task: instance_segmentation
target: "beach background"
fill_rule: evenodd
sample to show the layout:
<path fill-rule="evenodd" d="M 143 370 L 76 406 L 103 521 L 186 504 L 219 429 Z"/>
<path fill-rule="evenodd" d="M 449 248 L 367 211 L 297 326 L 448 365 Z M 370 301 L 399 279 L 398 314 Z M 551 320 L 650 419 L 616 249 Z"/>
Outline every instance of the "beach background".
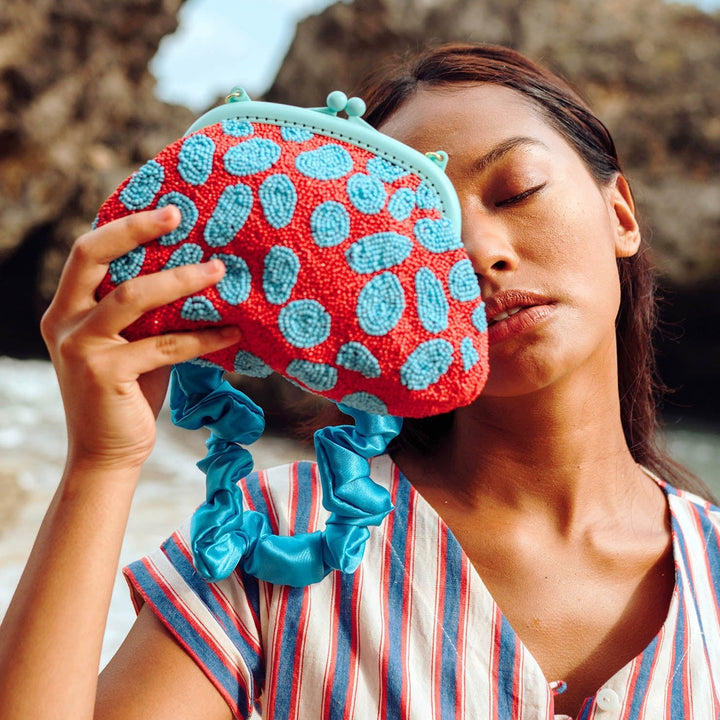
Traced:
<path fill-rule="evenodd" d="M 143 12 L 160 24 L 154 30 L 124 29 L 127 18 L 98 17 L 91 4 L 80 1 L 63 3 L 73 11 L 53 17 L 50 2 L 8 0 L 6 10 L 21 8 L 26 28 L 19 26 L 15 43 L 0 44 L 0 187 L 0 302 L 7 310 L 0 321 L 0 617 L 7 607 L 62 469 L 65 451 L 64 417 L 54 374 L 38 340 L 37 323 L 71 238 L 86 228 L 98 203 L 127 173 L 174 137 L 197 115 L 241 81 L 255 98 L 267 94 L 280 101 L 304 82 L 331 90 L 324 78 L 367 62 L 365 42 L 381 46 L 396 21 L 420 34 L 434 0 L 345 0 L 334 4 L 327 0 L 146 0 Z M 720 422 L 717 412 L 720 348 L 712 266 L 719 245 L 717 215 L 707 232 L 692 225 L 710 205 L 717 206 L 717 188 L 708 180 L 719 176 L 720 121 L 705 107 L 709 120 L 701 129 L 708 143 L 696 146 L 679 136 L 653 148 L 677 176 L 672 187 L 652 163 L 629 153 L 638 170 L 641 199 L 664 206 L 671 198 L 681 210 L 670 218 L 688 240 L 669 247 L 663 267 L 667 296 L 678 312 L 668 320 L 671 338 L 662 348 L 664 378 L 678 390 L 666 409 L 669 449 L 720 496 Z M 204 435 L 173 428 L 166 410 L 161 413 L 157 446 L 144 470 L 131 513 L 121 560 L 123 565 L 153 550 L 203 500 L 204 478 L 194 463 L 204 455 Z M 611 97 L 593 68 L 581 71 L 632 150 L 635 114 L 621 115 L 618 97 L 631 107 L 633 92 L 647 99 L 630 81 L 617 82 Z M 31 43 L 22 44 L 49 18 L 69 31 L 45 46 L 58 67 L 50 78 L 56 91 L 33 98 L 33 88 L 45 88 L 50 81 L 37 76 L 40 62 L 12 60 L 12 53 L 31 55 Z M 312 448 L 293 439 L 277 425 L 252 448 L 257 468 L 313 456 Z M 103 653 L 103 664 L 112 655 L 135 618 L 125 583 L 118 571 Z M 656 66 L 667 77 L 680 61 L 668 50 L 653 54 L 659 39 L 639 37 L 634 57 L 643 70 Z M 690 15 L 705 43 L 719 42 L 718 0 L 688 4 Z M 120 39 L 106 65 L 93 61 L 92 34 Z M 522 4 L 529 11 L 550 5 L 561 19 L 584 3 L 539 0 Z M 660 12 L 661 0 L 626 0 L 622 10 Z M 84 94 L 93 99 L 84 113 L 88 123 L 74 130 L 69 108 L 81 108 Z M 358 5 L 383 9 L 386 28 L 370 13 L 352 15 Z M 588 46 L 584 59 L 601 52 L 604 41 L 599 30 Z M 682 100 L 703 107 L 711 100 L 700 90 Z M 503 31 L 484 21 L 490 40 L 504 39 Z M 696 204 L 677 200 L 680 187 L 691 190 Z M 142 48 L 122 37 L 145 32 Z M 92 120 L 101 102 L 108 103 L 108 115 Z M 694 74 L 719 71 L 698 61 Z M 691 44 L 682 46 L 683 57 L 699 56 Z M 466 8 L 471 3 L 455 0 L 445 4 Z M 698 8 L 713 15 L 709 16 L 692 14 Z M 92 72 L 104 73 L 95 85 Z M 415 43 L 411 31 L 402 42 Z M 392 9 L 405 19 L 392 20 Z"/>

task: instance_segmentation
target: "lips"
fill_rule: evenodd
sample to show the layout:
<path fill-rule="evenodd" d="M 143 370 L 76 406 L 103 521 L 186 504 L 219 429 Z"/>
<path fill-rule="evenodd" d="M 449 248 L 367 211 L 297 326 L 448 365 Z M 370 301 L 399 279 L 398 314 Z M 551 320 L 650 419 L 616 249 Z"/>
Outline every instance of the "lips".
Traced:
<path fill-rule="evenodd" d="M 488 320 L 488 324 L 491 325 L 506 319 L 511 316 L 522 310 L 525 306 L 516 306 L 518 307 L 511 308 L 507 311 L 502 311 L 494 316 Z"/>
<path fill-rule="evenodd" d="M 485 298 L 486 313 L 490 343 L 495 343 L 523 332 L 531 328 L 552 313 L 554 308 L 554 302 L 551 298 L 532 292 L 516 290 L 505 290 Z"/>

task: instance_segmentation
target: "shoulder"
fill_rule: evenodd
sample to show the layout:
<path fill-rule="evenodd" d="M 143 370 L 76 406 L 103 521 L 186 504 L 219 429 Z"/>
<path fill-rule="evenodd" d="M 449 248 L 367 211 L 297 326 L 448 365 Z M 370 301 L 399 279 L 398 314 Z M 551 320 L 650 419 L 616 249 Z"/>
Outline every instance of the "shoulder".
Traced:
<path fill-rule="evenodd" d="M 714 586 L 717 592 L 720 588 L 720 508 L 694 493 L 665 485 L 664 487 L 669 505 L 676 564 L 683 566 L 694 580 L 694 584 Z"/>
<path fill-rule="evenodd" d="M 709 501 L 690 491 L 679 489 L 666 483 L 661 483 L 667 496 L 671 511 L 682 512 L 685 516 L 697 518 L 698 521 L 720 528 L 720 508 Z"/>

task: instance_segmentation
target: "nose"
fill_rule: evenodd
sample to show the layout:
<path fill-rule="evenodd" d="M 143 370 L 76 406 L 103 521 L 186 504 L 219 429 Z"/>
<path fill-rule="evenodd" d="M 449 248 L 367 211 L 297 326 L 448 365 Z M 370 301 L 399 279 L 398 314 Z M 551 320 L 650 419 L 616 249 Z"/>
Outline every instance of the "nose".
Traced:
<path fill-rule="evenodd" d="M 490 280 L 511 272 L 517 269 L 519 258 L 509 236 L 507 229 L 499 219 L 494 217 L 484 210 L 473 210 L 467 211 L 463 208 L 462 219 L 462 240 L 476 274 Z"/>

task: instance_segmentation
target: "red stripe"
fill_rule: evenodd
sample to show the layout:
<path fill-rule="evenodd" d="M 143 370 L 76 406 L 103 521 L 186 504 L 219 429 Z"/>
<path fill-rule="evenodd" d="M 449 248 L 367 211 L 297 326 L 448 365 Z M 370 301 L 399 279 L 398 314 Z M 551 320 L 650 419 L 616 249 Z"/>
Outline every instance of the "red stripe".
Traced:
<path fill-rule="evenodd" d="M 648 681 L 646 691 L 646 698 L 650 698 L 655 679 L 655 677 L 658 667 L 660 658 L 664 649 L 664 643 L 666 639 L 666 630 L 664 626 L 660 629 L 660 635 L 656 649 L 655 655 L 651 664 L 648 675 Z M 646 706 L 643 702 L 640 713 L 641 718 L 645 710 Z M 666 694 L 667 694 L 668 688 L 667 682 L 663 683 Z M 670 640 L 674 637 L 674 633 L 669 633 Z"/>
<path fill-rule="evenodd" d="M 319 528 L 320 519 L 319 516 L 319 511 L 321 507 L 321 481 L 319 475 L 319 469 L 317 465 L 313 465 L 311 471 L 312 484 L 311 505 L 309 516 L 309 526 L 308 531 L 313 532 Z"/>
<path fill-rule="evenodd" d="M 513 717 L 519 717 L 522 700 L 522 694 L 523 686 L 522 679 L 523 659 L 524 657 L 523 648 L 518 637 L 515 635 L 515 652 L 513 670 Z"/>
<path fill-rule="evenodd" d="M 716 594 L 713 579 L 713 575 L 709 560 L 709 556 L 707 552 L 702 553 L 704 571 L 706 576 L 702 578 L 702 583 L 699 582 L 694 571 L 693 562 L 696 558 L 688 552 L 687 552 L 688 562 L 692 565 L 689 569 L 693 582 L 693 586 L 697 592 L 700 587 L 709 588 L 712 598 L 712 604 L 715 614 L 716 626 L 720 627 L 720 603 Z M 690 506 L 693 524 L 698 536 L 706 541 L 704 547 L 708 547 L 703 530 L 699 515 L 699 510 L 693 503 Z M 718 533 L 718 529 L 713 522 L 712 526 L 716 541 L 720 546 L 720 536 Z"/>
<path fill-rule="evenodd" d="M 297 495 L 298 473 L 298 463 L 293 463 L 290 467 L 287 506 L 288 528 L 288 532 L 291 536 L 295 534 L 295 527 L 297 512 Z"/>
<path fill-rule="evenodd" d="M 624 700 L 623 714 L 620 720 L 629 720 L 629 713 L 632 706 L 633 698 L 642 662 L 642 654 L 634 658 L 632 662 L 631 672 L 626 683 L 626 688 L 623 700 Z"/>
<path fill-rule="evenodd" d="M 279 531 L 279 523 L 277 510 L 275 506 L 273 498 L 269 488 L 268 474 L 265 470 L 258 473 L 258 485 L 267 506 L 269 515 L 269 521 L 273 530 L 276 535 Z"/>
<path fill-rule="evenodd" d="M 683 695 L 684 705 L 683 718 L 692 718 L 692 695 L 690 683 L 690 663 L 685 661 L 689 645 L 689 621 L 686 603 L 683 603 L 684 616 L 683 653 L 682 681 L 683 685 Z"/>

